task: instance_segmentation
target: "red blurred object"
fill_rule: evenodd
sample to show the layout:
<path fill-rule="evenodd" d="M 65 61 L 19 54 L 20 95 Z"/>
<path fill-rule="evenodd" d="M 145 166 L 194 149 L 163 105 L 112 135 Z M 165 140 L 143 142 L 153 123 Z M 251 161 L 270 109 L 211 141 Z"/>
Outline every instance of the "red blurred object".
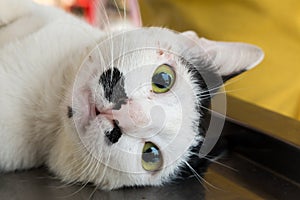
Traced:
<path fill-rule="evenodd" d="M 74 7 L 81 8 L 83 12 L 83 16 L 88 22 L 92 24 L 94 21 L 94 15 L 95 17 L 94 13 L 95 11 L 94 7 L 95 3 L 94 5 L 94 0 L 76 0 L 73 6 L 71 7 Z"/>
<path fill-rule="evenodd" d="M 117 17 L 118 18 L 122 19 L 122 17 L 119 9 L 126 8 L 127 17 L 128 21 L 132 23 L 135 26 L 139 27 L 142 25 L 139 7 L 138 2 L 137 0 L 124 0 L 120 1 L 114 0 L 115 1 L 109 0 L 75 0 L 72 6 L 65 8 L 69 11 L 80 16 L 85 18 L 85 20 L 91 24 L 100 27 L 101 29 L 103 25 L 100 19 L 100 23 L 96 18 L 100 18 L 105 17 L 109 18 L 111 17 L 114 21 Z M 110 11 L 111 12 L 106 13 L 105 9 L 109 9 Z M 104 16 L 103 12 L 105 12 L 108 16 Z M 100 5 L 98 9 L 96 5 Z M 122 4 L 126 3 L 126 5 Z M 101 9 L 103 9 L 102 13 Z"/>

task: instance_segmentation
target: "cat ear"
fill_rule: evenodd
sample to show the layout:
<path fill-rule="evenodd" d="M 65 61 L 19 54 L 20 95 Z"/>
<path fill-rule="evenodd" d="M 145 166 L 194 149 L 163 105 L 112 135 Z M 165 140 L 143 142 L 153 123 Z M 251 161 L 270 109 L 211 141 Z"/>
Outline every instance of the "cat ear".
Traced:
<path fill-rule="evenodd" d="M 217 67 L 219 72 L 223 79 L 225 81 L 243 72 L 251 69 L 260 63 L 264 59 L 264 54 L 262 50 L 256 46 L 244 43 L 232 42 L 221 42 L 213 41 L 203 38 L 199 38 L 195 32 L 190 31 L 182 33 L 183 35 L 197 42 L 200 47 L 208 54 L 209 59 L 212 59 L 213 63 Z"/>

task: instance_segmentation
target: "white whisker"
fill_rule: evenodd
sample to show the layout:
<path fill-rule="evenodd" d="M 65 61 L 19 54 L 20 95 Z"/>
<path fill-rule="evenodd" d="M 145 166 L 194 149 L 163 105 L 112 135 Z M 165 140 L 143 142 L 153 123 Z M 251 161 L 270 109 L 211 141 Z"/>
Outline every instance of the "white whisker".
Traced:
<path fill-rule="evenodd" d="M 95 186 L 95 187 L 91 194 L 89 195 L 88 200 L 92 199 L 92 198 L 97 191 L 98 187 L 99 186 Z"/>
<path fill-rule="evenodd" d="M 117 9 L 118 14 L 120 18 L 121 19 L 122 19 L 122 15 L 120 11 L 120 9 L 117 2 L 115 1 L 117 0 L 113 0 L 115 5 Z"/>
<path fill-rule="evenodd" d="M 215 189 L 223 191 L 221 189 L 213 185 L 206 180 L 197 173 L 195 169 L 193 169 L 188 162 L 184 161 L 185 163 L 190 169 L 194 174 L 197 180 L 202 184 L 202 182 L 206 183 L 207 185 Z M 202 185 L 207 189 L 209 189 L 205 187 L 205 185 Z"/>
<path fill-rule="evenodd" d="M 104 26 L 103 28 L 106 29 L 110 29 L 110 22 L 109 17 L 108 15 L 104 4 L 103 1 L 100 0 L 95 2 L 95 6 L 93 6 L 97 9 L 96 12 L 99 15 L 94 16 L 98 19 L 95 20 L 99 20 L 99 19 L 103 22 Z M 100 12 L 103 12 L 104 16 L 103 20 L 102 18 L 102 13 Z"/>
<path fill-rule="evenodd" d="M 214 157 L 210 158 L 207 156 L 206 156 L 199 154 L 193 153 L 193 155 L 199 156 L 201 158 L 208 160 L 213 163 L 215 163 L 228 169 L 232 170 L 236 172 L 238 172 L 238 170 L 227 165 L 216 160 Z"/>
<path fill-rule="evenodd" d="M 201 105 L 199 105 L 200 108 L 204 108 L 203 109 L 208 111 L 216 115 L 217 116 L 219 116 L 223 118 L 227 118 L 227 116 L 218 112 L 213 110 Z"/>

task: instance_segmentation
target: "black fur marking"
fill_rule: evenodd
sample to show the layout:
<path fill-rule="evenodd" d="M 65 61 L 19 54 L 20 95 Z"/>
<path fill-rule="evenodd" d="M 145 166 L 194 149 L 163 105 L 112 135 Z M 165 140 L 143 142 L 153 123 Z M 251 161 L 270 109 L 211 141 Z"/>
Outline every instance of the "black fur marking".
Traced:
<path fill-rule="evenodd" d="M 99 84 L 102 84 L 104 91 L 105 98 L 109 101 L 116 104 L 114 109 L 120 109 L 121 105 L 126 103 L 128 98 L 125 91 L 124 86 L 124 77 L 122 73 L 116 68 L 112 68 L 114 69 L 109 69 L 103 73 L 100 77 L 99 82 Z"/>
<path fill-rule="evenodd" d="M 68 110 L 67 113 L 68 118 L 72 118 L 74 114 L 74 112 L 72 108 L 73 107 L 68 106 L 67 109 Z"/>
<path fill-rule="evenodd" d="M 127 99 L 125 98 L 120 98 L 115 104 L 113 108 L 113 110 L 120 110 L 122 105 L 126 104 L 127 103 Z"/>
<path fill-rule="evenodd" d="M 197 63 L 195 67 L 195 65 L 186 61 L 186 60 L 182 59 L 182 63 L 185 65 L 192 77 L 196 82 L 201 92 L 196 107 L 196 108 L 201 115 L 202 116 L 199 120 L 195 125 L 198 129 L 198 134 L 204 137 L 209 125 L 211 112 L 210 114 L 209 110 L 211 102 L 211 98 L 216 91 L 218 87 L 221 83 L 218 83 L 219 79 L 217 79 L 217 74 L 212 71 L 209 71 L 210 67 L 203 63 Z M 189 150 L 192 154 L 187 161 L 192 168 L 201 176 L 205 173 L 210 162 L 209 159 L 210 159 L 218 155 L 212 151 L 205 157 L 209 158 L 199 158 L 199 153 L 203 142 L 201 141 L 195 146 L 191 146 Z M 181 167 L 181 168 L 177 174 L 175 181 L 192 176 L 194 176 L 194 172 L 186 165 Z M 216 80 L 214 85 L 209 88 L 205 82 L 204 76 L 214 83 L 214 79 Z M 202 95 L 205 98 L 200 98 Z"/>
<path fill-rule="evenodd" d="M 225 82 L 230 79 L 248 70 L 242 70 L 240 71 L 226 76 L 222 76 L 223 82 Z"/>
<path fill-rule="evenodd" d="M 114 144 L 118 142 L 118 141 L 122 135 L 122 133 L 120 127 L 118 125 L 118 121 L 113 120 L 114 128 L 110 131 L 105 132 L 106 137 L 108 140 L 107 142 L 110 144 Z"/>

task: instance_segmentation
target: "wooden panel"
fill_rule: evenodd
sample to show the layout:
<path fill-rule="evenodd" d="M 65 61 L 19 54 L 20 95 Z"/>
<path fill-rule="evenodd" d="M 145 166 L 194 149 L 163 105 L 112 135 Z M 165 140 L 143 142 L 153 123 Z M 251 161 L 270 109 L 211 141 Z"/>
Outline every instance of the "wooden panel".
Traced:
<path fill-rule="evenodd" d="M 239 99 L 233 96 L 227 95 L 227 114 L 228 118 L 236 123 L 241 124 L 244 126 L 250 127 L 257 130 L 276 138 L 282 140 L 299 147 L 300 145 L 300 122 L 291 118 L 284 116 L 247 102 Z"/>

